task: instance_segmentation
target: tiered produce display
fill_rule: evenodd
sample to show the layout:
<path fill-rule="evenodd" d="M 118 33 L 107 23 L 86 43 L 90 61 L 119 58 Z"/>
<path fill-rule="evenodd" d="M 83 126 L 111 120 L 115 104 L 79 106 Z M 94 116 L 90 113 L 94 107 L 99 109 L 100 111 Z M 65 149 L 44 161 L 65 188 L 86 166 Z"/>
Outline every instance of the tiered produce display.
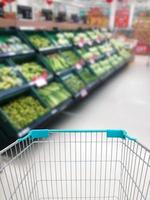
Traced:
<path fill-rule="evenodd" d="M 17 39 L 13 34 L 0 36 L 0 56 L 5 52 L 17 53 L 12 55 L 12 54 L 2 57 L 0 61 L 0 125 L 2 126 L 2 130 L 7 133 L 7 138 L 10 134 L 10 138 L 14 137 L 14 139 L 26 135 L 30 129 L 36 128 L 46 120 L 61 112 L 63 110 L 89 94 L 89 92 L 108 77 L 127 64 L 132 58 L 131 53 L 126 50 L 123 45 L 119 43 L 116 39 L 109 38 L 111 34 L 104 33 L 96 28 L 95 30 L 61 31 L 30 31 L 32 30 L 20 31 L 16 30 Z M 27 54 L 23 52 L 31 49 L 31 53 Z M 27 92 L 32 90 L 31 94 Z M 5 94 L 2 94 L 3 90 Z M 6 44 L 8 45 L 6 49 Z"/>

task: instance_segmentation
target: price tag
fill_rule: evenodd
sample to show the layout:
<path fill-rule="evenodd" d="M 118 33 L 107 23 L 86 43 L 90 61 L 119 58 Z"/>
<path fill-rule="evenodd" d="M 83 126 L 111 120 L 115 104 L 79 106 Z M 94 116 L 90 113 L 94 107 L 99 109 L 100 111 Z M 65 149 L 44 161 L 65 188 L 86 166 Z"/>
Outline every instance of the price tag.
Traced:
<path fill-rule="evenodd" d="M 88 43 L 91 47 L 92 45 L 92 41 L 88 41 Z"/>
<path fill-rule="evenodd" d="M 111 52 L 107 52 L 106 54 L 109 58 L 111 56 Z"/>
<path fill-rule="evenodd" d="M 53 109 L 51 112 L 53 115 L 57 113 L 57 109 Z"/>
<path fill-rule="evenodd" d="M 31 86 L 35 85 L 34 81 L 33 81 L 29 83 L 29 86 Z"/>
<path fill-rule="evenodd" d="M 93 64 L 95 63 L 95 61 L 92 57 L 92 59 L 90 59 L 90 63 Z"/>
<path fill-rule="evenodd" d="M 80 59 L 79 63 L 83 66 L 85 63 L 83 59 Z"/>
<path fill-rule="evenodd" d="M 79 63 L 78 63 L 75 65 L 76 69 L 80 70 L 82 67 L 83 66 Z"/>
<path fill-rule="evenodd" d="M 8 55 L 11 56 L 15 55 L 17 54 L 13 52 L 9 52 Z"/>
<path fill-rule="evenodd" d="M 83 89 L 80 93 L 82 98 L 83 97 L 84 97 L 88 95 L 88 93 L 86 89 Z"/>
<path fill-rule="evenodd" d="M 30 128 L 28 127 L 26 128 L 19 133 L 18 136 L 21 137 L 22 137 L 30 131 Z"/>
<path fill-rule="evenodd" d="M 83 47 L 84 45 L 84 43 L 83 42 L 79 42 L 78 45 L 79 47 Z"/>
<path fill-rule="evenodd" d="M 40 48 L 40 51 L 51 50 L 53 48 L 49 47 L 43 47 L 45 48 Z"/>
<path fill-rule="evenodd" d="M 47 85 L 47 83 L 46 79 L 45 79 L 41 77 L 42 78 L 39 78 L 36 80 L 34 82 L 37 87 L 42 87 L 46 85 Z"/>
<path fill-rule="evenodd" d="M 100 43 L 100 39 L 96 39 L 96 42 L 99 43 Z"/>

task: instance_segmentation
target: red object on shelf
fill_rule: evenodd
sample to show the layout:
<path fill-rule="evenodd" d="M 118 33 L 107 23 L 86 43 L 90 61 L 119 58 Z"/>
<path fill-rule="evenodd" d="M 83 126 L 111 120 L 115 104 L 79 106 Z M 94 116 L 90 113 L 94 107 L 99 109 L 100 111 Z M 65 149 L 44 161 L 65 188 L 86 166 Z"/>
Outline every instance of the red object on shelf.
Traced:
<path fill-rule="evenodd" d="M 146 55 L 150 53 L 150 47 L 146 44 L 142 43 L 138 43 L 134 50 L 135 53 L 141 55 Z"/>
<path fill-rule="evenodd" d="M 114 1 L 112 0 L 106 0 L 107 3 L 112 3 Z"/>
<path fill-rule="evenodd" d="M 11 3 L 16 0 L 3 0 L 1 1 L 3 5 L 4 6 L 9 3 Z"/>
<path fill-rule="evenodd" d="M 43 71 L 41 75 L 39 76 L 34 76 L 32 79 L 32 81 L 35 81 L 39 79 L 43 79 L 47 80 L 48 76 L 48 75 L 47 71 Z"/>
<path fill-rule="evenodd" d="M 116 12 L 115 21 L 115 27 L 120 28 L 127 28 L 128 27 L 129 19 L 129 9 L 127 8 L 120 8 L 122 9 L 118 9 Z"/>
<path fill-rule="evenodd" d="M 53 0 L 46 0 L 48 5 L 51 5 L 53 2 Z"/>

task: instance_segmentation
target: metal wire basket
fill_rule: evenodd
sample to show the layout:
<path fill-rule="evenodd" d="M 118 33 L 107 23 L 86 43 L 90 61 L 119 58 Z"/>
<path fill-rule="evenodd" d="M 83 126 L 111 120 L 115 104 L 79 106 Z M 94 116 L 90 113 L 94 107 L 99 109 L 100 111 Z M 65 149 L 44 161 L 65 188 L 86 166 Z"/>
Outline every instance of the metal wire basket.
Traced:
<path fill-rule="evenodd" d="M 0 200 L 18 200 L 61 199 L 79 199 L 116 200 L 150 200 L 150 195 L 149 191 L 150 183 L 150 151 L 135 139 L 128 136 L 125 131 L 119 130 L 37 130 L 33 130 L 25 137 L 18 140 L 0 152 L 3 162 L 0 167 Z"/>

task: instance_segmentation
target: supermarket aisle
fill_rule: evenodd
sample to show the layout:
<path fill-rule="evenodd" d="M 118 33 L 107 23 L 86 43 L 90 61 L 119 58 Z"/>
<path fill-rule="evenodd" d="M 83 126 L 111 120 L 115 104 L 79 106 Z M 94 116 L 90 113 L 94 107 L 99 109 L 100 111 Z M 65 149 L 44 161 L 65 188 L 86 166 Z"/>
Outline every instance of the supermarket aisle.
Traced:
<path fill-rule="evenodd" d="M 101 128 L 102 129 L 114 128 L 115 129 L 124 129 L 128 131 L 132 135 L 136 137 L 141 141 L 147 146 L 149 147 L 150 141 L 150 125 L 149 121 L 150 113 L 150 88 L 149 90 L 150 82 L 150 68 L 146 67 L 147 57 L 138 56 L 132 64 L 116 76 L 103 86 L 96 90 L 94 94 L 77 106 L 64 113 L 58 122 L 50 127 L 51 128 L 82 129 L 86 128 L 91 129 Z"/>

